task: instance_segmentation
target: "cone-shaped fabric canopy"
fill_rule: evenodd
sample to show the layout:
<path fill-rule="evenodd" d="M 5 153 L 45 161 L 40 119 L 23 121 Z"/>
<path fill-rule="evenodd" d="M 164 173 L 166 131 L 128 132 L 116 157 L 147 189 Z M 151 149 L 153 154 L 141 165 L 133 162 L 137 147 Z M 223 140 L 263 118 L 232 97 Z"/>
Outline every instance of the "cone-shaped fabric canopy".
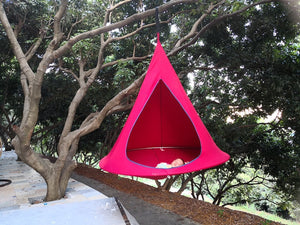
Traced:
<path fill-rule="evenodd" d="M 146 75 L 135 103 L 127 120 L 114 146 L 108 155 L 101 160 L 99 164 L 102 169 L 111 173 L 134 176 L 144 177 L 156 179 L 165 178 L 166 176 L 191 172 L 205 169 L 219 165 L 227 161 L 231 157 L 219 149 L 214 142 L 201 120 L 184 90 L 178 77 L 167 57 L 160 43 L 158 37 L 157 45 Z M 182 166 L 165 169 L 156 167 L 158 163 L 165 162 L 169 164 L 178 157 L 186 163 Z"/>

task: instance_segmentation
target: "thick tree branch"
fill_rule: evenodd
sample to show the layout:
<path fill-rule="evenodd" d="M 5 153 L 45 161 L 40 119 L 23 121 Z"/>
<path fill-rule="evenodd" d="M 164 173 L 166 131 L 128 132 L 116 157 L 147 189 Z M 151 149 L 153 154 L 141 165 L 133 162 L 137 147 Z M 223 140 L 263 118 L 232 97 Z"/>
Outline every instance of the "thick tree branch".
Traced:
<path fill-rule="evenodd" d="M 46 32 L 47 31 L 41 30 L 40 32 L 40 36 L 37 40 L 29 49 L 25 54 L 27 62 L 28 61 L 34 56 L 34 55 L 41 44 L 45 36 Z"/>
<path fill-rule="evenodd" d="M 197 32 L 198 27 L 202 22 L 214 9 L 223 4 L 227 1 L 223 0 L 219 2 L 218 3 L 213 5 L 211 2 L 211 4 L 207 10 L 193 25 L 189 33 L 185 36 L 179 40 L 177 42 L 175 45 L 175 49 L 180 47 L 182 44 L 184 42 L 194 36 Z"/>
<path fill-rule="evenodd" d="M 59 38 L 59 37 L 61 33 L 61 20 L 65 14 L 67 8 L 68 2 L 68 0 L 62 0 L 60 5 L 59 9 L 54 17 L 54 39 L 57 43 Z"/>
<path fill-rule="evenodd" d="M 151 57 L 151 55 L 147 55 L 145 56 L 137 57 L 131 56 L 133 57 L 124 58 L 126 59 L 122 58 L 118 60 L 107 63 L 105 63 L 102 67 L 102 69 L 108 67 L 118 64 L 118 63 L 132 60 L 137 61 L 141 61 L 146 59 L 150 57 Z"/>
<path fill-rule="evenodd" d="M 6 32 L 8 38 L 10 42 L 14 53 L 20 65 L 20 67 L 23 72 L 29 81 L 33 81 L 35 75 L 34 74 L 27 62 L 26 57 L 19 43 L 9 22 L 7 18 L 7 16 L 3 7 L 3 4 L 1 0 L 0 7 L 0 19 L 3 26 Z"/>
<path fill-rule="evenodd" d="M 72 38 L 64 45 L 57 49 L 54 53 L 54 58 L 58 58 L 60 57 L 72 48 L 73 45 L 80 41 L 84 39 L 93 37 L 102 33 L 103 33 L 116 29 L 120 28 L 133 22 L 141 20 L 147 18 L 147 17 L 155 15 L 155 9 L 151 9 L 149 10 L 135 14 L 121 21 L 108 25 L 107 26 L 98 28 L 94 30 L 82 33 Z M 158 7 L 159 12 L 162 12 L 173 6 L 184 3 L 191 3 L 199 1 L 197 0 L 175 0 L 168 2 Z"/>
<path fill-rule="evenodd" d="M 114 5 L 111 5 L 110 8 L 107 9 L 107 12 L 110 13 L 111 12 L 122 5 L 126 4 L 127 3 L 133 1 L 131 0 L 126 0 L 122 1 Z"/>

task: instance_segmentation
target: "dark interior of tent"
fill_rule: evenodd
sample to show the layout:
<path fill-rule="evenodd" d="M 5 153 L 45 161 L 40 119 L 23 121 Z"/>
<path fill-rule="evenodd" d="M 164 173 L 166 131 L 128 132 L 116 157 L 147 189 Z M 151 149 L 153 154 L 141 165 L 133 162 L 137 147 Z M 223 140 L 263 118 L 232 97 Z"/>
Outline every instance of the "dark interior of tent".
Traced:
<path fill-rule="evenodd" d="M 182 159 L 186 163 L 190 162 L 201 155 L 201 146 L 199 137 L 191 120 L 179 102 L 174 96 L 163 81 L 161 79 L 157 84 L 140 114 L 136 120 L 129 137 L 126 150 L 127 157 L 132 161 L 145 166 L 153 167 L 162 162 L 170 163 L 174 160 L 178 158 Z"/>

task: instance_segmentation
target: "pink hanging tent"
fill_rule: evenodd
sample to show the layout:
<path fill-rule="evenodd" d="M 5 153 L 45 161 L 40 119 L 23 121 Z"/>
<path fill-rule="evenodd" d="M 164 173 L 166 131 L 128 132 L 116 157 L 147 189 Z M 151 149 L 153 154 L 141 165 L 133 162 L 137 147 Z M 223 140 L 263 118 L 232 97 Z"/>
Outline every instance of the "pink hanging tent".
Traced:
<path fill-rule="evenodd" d="M 111 173 L 156 179 L 160 179 L 172 175 L 192 172 L 209 168 L 225 163 L 230 157 L 228 154 L 220 150 L 216 145 L 201 120 L 184 90 L 179 79 L 162 47 L 160 43 L 158 33 L 157 45 L 146 75 L 135 103 L 125 124 L 115 144 L 109 154 L 101 160 L 99 164 L 102 169 Z M 185 163 L 184 165 L 167 169 L 163 168 L 156 168 L 157 164 L 164 162 L 169 163 L 178 158 L 182 159 Z"/>

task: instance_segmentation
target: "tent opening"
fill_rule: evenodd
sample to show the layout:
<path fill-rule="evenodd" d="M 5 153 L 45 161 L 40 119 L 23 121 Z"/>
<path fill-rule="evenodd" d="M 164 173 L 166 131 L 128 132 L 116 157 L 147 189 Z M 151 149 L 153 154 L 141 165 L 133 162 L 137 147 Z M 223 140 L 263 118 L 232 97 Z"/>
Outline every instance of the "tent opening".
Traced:
<path fill-rule="evenodd" d="M 216 166 L 226 162 L 230 157 L 228 154 L 220 150 L 214 142 L 208 131 L 204 125 L 188 97 L 178 77 L 162 47 L 158 39 L 157 44 L 146 75 L 135 103 L 121 132 L 117 140 L 109 154 L 99 161 L 99 165 L 102 169 L 112 173 L 156 179 L 162 179 L 168 176 L 202 170 Z M 158 164 L 163 162 L 169 164 L 177 158 L 182 159 L 186 165 L 170 168 L 155 168 Z"/>
<path fill-rule="evenodd" d="M 170 90 L 163 80 L 159 80 L 156 85 L 156 86 L 136 120 L 130 132 L 126 148 L 126 152 L 128 159 L 136 163 L 146 166 L 153 167 L 162 162 L 170 163 L 174 160 L 178 158 L 182 159 L 186 163 L 188 163 L 200 156 L 201 150 L 200 140 L 196 130 L 188 114 Z"/>

